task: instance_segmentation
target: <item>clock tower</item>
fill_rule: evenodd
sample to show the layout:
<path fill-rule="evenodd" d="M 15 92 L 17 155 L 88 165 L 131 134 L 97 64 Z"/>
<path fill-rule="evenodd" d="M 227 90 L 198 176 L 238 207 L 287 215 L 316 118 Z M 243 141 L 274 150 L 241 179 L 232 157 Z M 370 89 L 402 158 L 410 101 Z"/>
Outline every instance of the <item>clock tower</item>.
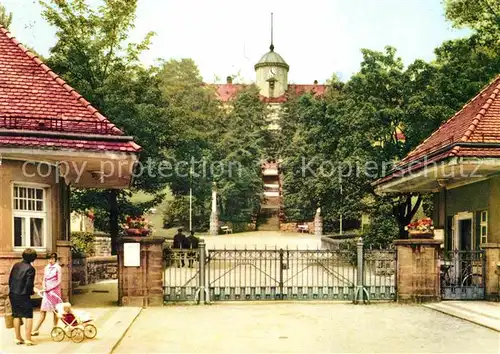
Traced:
<path fill-rule="evenodd" d="M 288 76 L 289 66 L 281 56 L 274 51 L 273 36 L 273 21 L 271 16 L 271 40 L 270 51 L 262 56 L 258 63 L 255 65 L 256 77 L 256 85 L 259 87 L 261 95 L 268 98 L 277 97 L 284 95 L 288 87 Z"/>

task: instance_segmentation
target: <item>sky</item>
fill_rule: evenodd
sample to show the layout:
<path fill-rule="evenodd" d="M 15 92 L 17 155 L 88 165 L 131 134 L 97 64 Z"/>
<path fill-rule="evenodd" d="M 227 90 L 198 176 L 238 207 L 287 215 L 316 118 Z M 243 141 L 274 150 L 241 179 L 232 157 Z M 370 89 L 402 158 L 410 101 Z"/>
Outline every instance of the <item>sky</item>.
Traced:
<path fill-rule="evenodd" d="M 274 12 L 274 39 L 275 51 L 281 55 L 290 66 L 289 82 L 300 84 L 312 84 L 315 79 L 323 83 L 335 73 L 344 81 L 359 70 L 362 57 L 360 49 L 382 50 L 387 45 L 394 46 L 406 65 L 418 58 L 429 61 L 434 58 L 433 50 L 445 40 L 467 36 L 468 30 L 455 30 L 445 18 L 441 0 L 213 0 L 138 0 L 136 25 L 130 36 L 130 41 L 140 41 L 149 30 L 156 32 L 151 48 L 140 58 L 145 65 L 153 65 L 158 58 L 167 59 L 193 58 L 206 82 L 223 82 L 228 75 L 240 75 L 240 81 L 251 82 L 255 80 L 254 64 L 270 49 L 270 13 Z M 15 15 L 10 30 L 23 43 L 45 56 L 56 42 L 55 31 L 43 18 L 38 0 L 0 0 L 0 2 Z M 87 0 L 93 4 L 100 0 Z"/>

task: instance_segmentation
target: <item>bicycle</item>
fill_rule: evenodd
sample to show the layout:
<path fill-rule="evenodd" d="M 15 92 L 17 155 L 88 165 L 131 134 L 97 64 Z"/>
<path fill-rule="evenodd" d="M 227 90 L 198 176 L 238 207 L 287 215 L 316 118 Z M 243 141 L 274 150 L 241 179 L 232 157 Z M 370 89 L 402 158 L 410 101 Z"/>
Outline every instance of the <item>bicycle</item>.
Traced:
<path fill-rule="evenodd" d="M 440 269 L 440 273 L 441 285 L 444 287 L 451 287 L 453 288 L 458 286 L 463 287 L 472 286 L 477 287 L 482 286 L 483 282 L 483 278 L 482 274 L 478 273 L 474 273 L 474 267 L 472 263 L 462 261 L 461 273 L 458 277 L 455 274 L 451 275 L 451 269 L 455 267 L 453 264 L 441 264 Z"/>

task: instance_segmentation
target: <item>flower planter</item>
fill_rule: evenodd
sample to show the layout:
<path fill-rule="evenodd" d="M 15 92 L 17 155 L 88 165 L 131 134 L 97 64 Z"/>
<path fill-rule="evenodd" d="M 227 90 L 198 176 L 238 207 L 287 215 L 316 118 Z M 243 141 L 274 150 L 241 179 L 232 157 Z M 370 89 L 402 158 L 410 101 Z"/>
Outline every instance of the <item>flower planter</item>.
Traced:
<path fill-rule="evenodd" d="M 142 235 L 140 229 L 130 228 L 131 229 L 126 229 L 125 231 L 127 235 L 132 236 L 138 236 Z"/>
<path fill-rule="evenodd" d="M 424 231 L 426 232 L 410 231 L 409 232 L 409 238 L 412 239 L 433 239 L 434 237 L 434 233 L 432 232 Z"/>

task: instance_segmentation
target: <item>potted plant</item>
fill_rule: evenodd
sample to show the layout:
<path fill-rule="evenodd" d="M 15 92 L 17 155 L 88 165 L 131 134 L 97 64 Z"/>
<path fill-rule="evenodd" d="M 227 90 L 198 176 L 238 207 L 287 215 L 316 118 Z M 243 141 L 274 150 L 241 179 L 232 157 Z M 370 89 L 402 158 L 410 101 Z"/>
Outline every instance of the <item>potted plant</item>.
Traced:
<path fill-rule="evenodd" d="M 410 238 L 417 238 L 432 239 L 434 236 L 434 228 L 432 224 L 432 220 L 429 218 L 422 218 L 424 219 L 417 220 L 407 225 L 404 229 L 408 231 Z"/>
<path fill-rule="evenodd" d="M 147 220 L 143 217 L 132 217 L 128 216 L 125 223 L 122 226 L 126 234 L 130 236 L 147 236 L 151 235 L 153 230 L 152 228 L 152 224 Z"/>

